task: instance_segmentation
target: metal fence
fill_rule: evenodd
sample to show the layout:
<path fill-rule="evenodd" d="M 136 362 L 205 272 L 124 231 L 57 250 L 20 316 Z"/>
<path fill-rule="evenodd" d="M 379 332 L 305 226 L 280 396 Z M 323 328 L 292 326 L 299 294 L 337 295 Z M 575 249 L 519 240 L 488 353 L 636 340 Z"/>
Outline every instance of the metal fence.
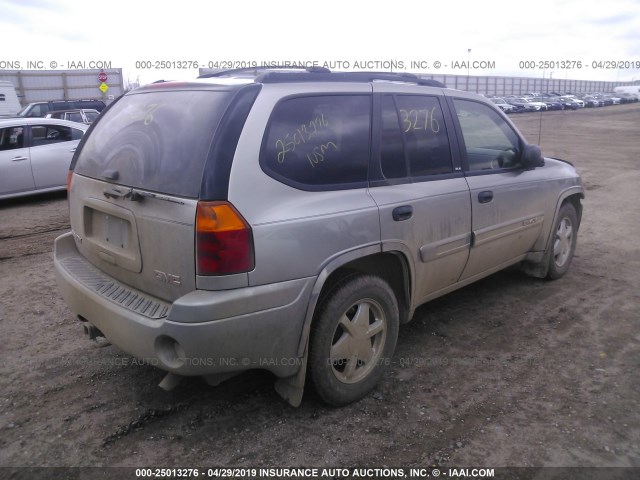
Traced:
<path fill-rule="evenodd" d="M 8 81 L 13 83 L 20 101 L 23 105 L 31 102 L 55 100 L 99 99 L 107 103 L 116 98 L 124 92 L 122 69 L 116 68 L 104 69 L 52 70 L 0 70 L 0 81 Z M 109 88 L 102 92 L 99 88 L 102 83 L 98 78 L 99 73 L 104 73 L 108 76 L 105 85 Z"/>
<path fill-rule="evenodd" d="M 616 86 L 622 86 L 640 84 L 640 82 L 617 82 L 576 80 L 549 78 L 490 76 L 444 75 L 416 74 L 424 79 L 433 79 L 441 82 L 450 88 L 469 91 L 490 96 L 520 95 L 529 92 L 585 93 L 608 92 L 613 92 Z M 199 75 L 223 71 L 220 69 L 199 68 Z"/>
<path fill-rule="evenodd" d="M 529 92 L 585 93 L 606 92 L 613 92 L 615 87 L 637 84 L 638 82 L 618 82 L 596 81 L 546 78 L 514 77 L 486 76 L 448 75 L 431 75 L 419 74 L 420 77 L 440 81 L 450 88 L 469 91 L 490 96 L 518 95 Z"/>

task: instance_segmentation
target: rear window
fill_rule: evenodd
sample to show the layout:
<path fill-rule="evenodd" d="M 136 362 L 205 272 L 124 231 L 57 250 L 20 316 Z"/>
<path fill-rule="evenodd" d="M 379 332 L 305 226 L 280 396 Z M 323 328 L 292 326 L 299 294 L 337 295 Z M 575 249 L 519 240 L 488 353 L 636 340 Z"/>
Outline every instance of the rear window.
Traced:
<path fill-rule="evenodd" d="M 203 169 L 217 125 L 232 96 L 229 92 L 199 91 L 164 91 L 135 94 L 124 97 L 103 114 L 88 137 L 80 153 L 74 169 L 76 173 L 98 179 L 116 178 L 115 183 L 136 188 L 185 197 L 197 198 L 200 190 Z"/>

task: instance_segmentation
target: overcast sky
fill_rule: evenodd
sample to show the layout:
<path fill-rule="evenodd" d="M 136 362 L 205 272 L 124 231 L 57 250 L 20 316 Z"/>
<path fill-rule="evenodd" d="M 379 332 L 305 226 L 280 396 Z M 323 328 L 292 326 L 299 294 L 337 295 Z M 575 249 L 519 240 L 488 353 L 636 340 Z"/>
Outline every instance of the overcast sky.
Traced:
<path fill-rule="evenodd" d="M 146 83 L 159 79 L 189 79 L 198 75 L 197 68 L 156 70 L 156 61 L 197 62 L 199 66 L 238 66 L 240 62 L 337 62 L 353 71 L 357 62 L 375 70 L 383 70 L 394 61 L 396 69 L 415 72 L 467 74 L 467 61 L 470 75 L 507 75 L 617 81 L 640 80 L 640 24 L 640 0 L 578 1 L 537 0 L 533 2 L 476 1 L 470 2 L 405 0 L 386 2 L 335 0 L 313 0 L 246 2 L 224 2 L 184 0 L 175 2 L 103 0 L 0 0 L 0 68 L 10 68 L 18 62 L 23 70 L 29 61 L 41 62 L 46 69 L 54 61 L 63 69 L 67 62 L 109 61 L 112 68 L 122 68 L 125 79 Z M 547 68 L 538 68 L 543 61 L 561 62 Z M 136 68 L 136 62 L 151 62 L 151 68 Z M 583 68 L 566 68 L 580 61 Z"/>

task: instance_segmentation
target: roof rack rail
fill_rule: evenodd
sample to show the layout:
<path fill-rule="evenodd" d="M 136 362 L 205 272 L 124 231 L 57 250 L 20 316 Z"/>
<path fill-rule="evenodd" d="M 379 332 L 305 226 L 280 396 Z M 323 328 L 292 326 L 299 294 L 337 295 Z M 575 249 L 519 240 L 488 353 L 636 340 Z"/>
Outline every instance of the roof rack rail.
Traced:
<path fill-rule="evenodd" d="M 307 75 L 303 72 L 266 72 L 258 76 L 255 80 L 262 83 L 283 83 L 302 80 L 311 82 L 315 81 L 334 82 L 370 82 L 377 81 L 400 82 L 411 83 L 423 86 L 429 86 L 443 88 L 447 88 L 443 83 L 432 79 L 424 79 L 414 74 L 408 73 L 378 72 L 317 72 Z"/>
<path fill-rule="evenodd" d="M 254 72 L 257 76 L 259 71 L 266 70 L 274 70 L 283 69 L 302 70 L 311 73 L 331 73 L 331 71 L 324 67 L 312 67 L 296 66 L 278 65 L 268 66 L 263 66 L 232 69 L 227 69 L 216 72 L 201 75 L 196 78 L 204 78 L 221 77 L 227 75 L 238 73 Z"/>
<path fill-rule="evenodd" d="M 277 66 L 267 66 L 222 70 L 217 72 L 201 75 L 197 78 L 211 78 L 229 76 L 240 73 L 254 72 L 256 82 L 265 83 L 284 83 L 297 81 L 350 82 L 362 82 L 383 81 L 413 83 L 419 85 L 446 88 L 445 84 L 435 80 L 422 78 L 412 73 L 390 72 L 335 72 L 323 67 L 295 67 L 283 65 Z M 278 70 L 301 70 L 299 71 L 276 71 Z"/>

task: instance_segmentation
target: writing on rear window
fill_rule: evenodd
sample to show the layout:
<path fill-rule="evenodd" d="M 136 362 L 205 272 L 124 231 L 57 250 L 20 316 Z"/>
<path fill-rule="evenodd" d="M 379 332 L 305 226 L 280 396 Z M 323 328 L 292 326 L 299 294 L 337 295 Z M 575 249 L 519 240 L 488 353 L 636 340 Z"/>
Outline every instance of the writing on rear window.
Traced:
<path fill-rule="evenodd" d="M 285 161 L 287 152 L 294 151 L 301 146 L 311 145 L 314 138 L 320 132 L 330 124 L 325 118 L 324 113 L 321 112 L 310 121 L 302 124 L 293 132 L 286 133 L 284 137 L 276 139 L 277 162 L 282 163 Z"/>
<path fill-rule="evenodd" d="M 366 95 L 319 95 L 290 98 L 279 103 L 274 109 L 263 143 L 261 154 L 261 165 L 266 173 L 279 180 L 300 188 L 334 186 L 349 184 L 353 187 L 358 183 L 365 183 L 367 179 L 371 114 L 371 97 Z"/>

